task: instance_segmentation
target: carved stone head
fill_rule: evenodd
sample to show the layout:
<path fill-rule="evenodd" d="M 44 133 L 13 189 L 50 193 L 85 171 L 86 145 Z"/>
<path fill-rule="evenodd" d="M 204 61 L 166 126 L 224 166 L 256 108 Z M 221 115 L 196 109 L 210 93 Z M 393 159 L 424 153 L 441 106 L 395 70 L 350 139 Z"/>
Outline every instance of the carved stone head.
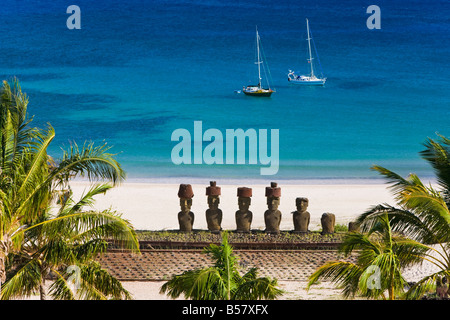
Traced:
<path fill-rule="evenodd" d="M 251 188 L 243 187 L 239 187 L 237 190 L 238 202 L 239 210 L 244 212 L 248 211 L 251 204 L 252 190 Z"/>
<path fill-rule="evenodd" d="M 213 210 L 217 210 L 219 206 L 220 200 L 221 199 L 217 196 L 208 196 L 208 203 L 209 209 Z"/>
<path fill-rule="evenodd" d="M 244 211 L 242 212 L 248 211 L 251 204 L 251 198 L 245 197 L 240 197 L 239 196 L 238 201 L 239 210 Z"/>
<path fill-rule="evenodd" d="M 192 199 L 182 198 L 180 198 L 180 207 L 182 212 L 189 212 L 191 210 L 192 204 Z"/>
<path fill-rule="evenodd" d="M 305 212 L 307 210 L 309 203 L 309 202 L 308 198 L 301 197 L 297 197 L 299 198 L 296 198 L 296 203 L 297 211 L 300 212 Z"/>

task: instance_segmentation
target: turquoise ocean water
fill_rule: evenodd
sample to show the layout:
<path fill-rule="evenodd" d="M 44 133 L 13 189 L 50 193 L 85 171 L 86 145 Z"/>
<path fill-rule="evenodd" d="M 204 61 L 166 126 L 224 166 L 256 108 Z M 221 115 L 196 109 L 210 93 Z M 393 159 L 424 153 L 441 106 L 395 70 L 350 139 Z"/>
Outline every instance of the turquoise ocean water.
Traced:
<path fill-rule="evenodd" d="M 127 1 L 29 1 L 4 2 L 0 11 L 1 33 L 0 74 L 4 80 L 16 75 L 30 98 L 29 113 L 35 115 L 35 123 L 43 127 L 49 121 L 57 132 L 50 151 L 56 157 L 61 154 L 60 147 L 89 140 L 112 145 L 130 180 L 186 180 L 190 177 L 215 180 L 238 179 L 257 180 L 346 179 L 367 179 L 377 177 L 369 168 L 374 164 L 382 165 L 405 175 L 411 172 L 427 177 L 433 172 L 418 154 L 426 137 L 436 137 L 436 132 L 450 137 L 450 58 L 450 1 L 416 1 L 283 1 L 158 1 L 131 0 Z M 193 133 L 194 121 L 202 121 L 204 130 L 214 127 L 224 133 L 226 129 L 279 129 L 280 168 L 275 176 L 260 176 L 261 165 L 173 165 L 170 152 L 176 143 L 171 141 L 172 131 L 183 127 Z M 287 83 L 287 70 L 307 71 L 305 17 L 309 20 L 323 70 L 328 79 L 325 87 L 301 87 Z M 256 24 L 260 34 L 275 93 L 271 98 L 255 98 L 234 92 L 257 80 L 254 58 Z M 68 30 L 66 8 L 74 3 L 81 8 L 81 30 Z M 373 3 L 381 8 L 381 30 L 368 30 L 366 8 Z"/>

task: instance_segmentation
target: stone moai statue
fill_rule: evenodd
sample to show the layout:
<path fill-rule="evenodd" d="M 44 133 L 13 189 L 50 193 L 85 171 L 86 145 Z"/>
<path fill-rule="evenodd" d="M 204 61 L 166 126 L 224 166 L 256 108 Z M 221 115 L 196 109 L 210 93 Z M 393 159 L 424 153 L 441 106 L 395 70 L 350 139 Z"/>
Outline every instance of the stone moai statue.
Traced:
<path fill-rule="evenodd" d="M 332 213 L 324 213 L 321 218 L 322 230 L 322 235 L 327 234 L 332 234 L 334 233 L 335 223 L 335 215 Z"/>
<path fill-rule="evenodd" d="M 192 204 L 192 199 L 194 195 L 191 184 L 180 184 L 178 195 L 180 199 L 180 204 L 181 210 L 178 214 L 178 219 L 181 232 L 182 231 L 188 232 L 192 231 L 194 220 L 194 213 L 190 211 Z"/>
<path fill-rule="evenodd" d="M 296 204 L 297 210 L 293 212 L 292 211 L 293 216 L 294 232 L 304 233 L 308 232 L 308 228 L 310 221 L 310 214 L 307 210 L 307 209 L 309 202 L 308 198 L 298 197 L 300 198 L 296 198 Z"/>
<path fill-rule="evenodd" d="M 221 226 L 222 218 L 222 210 L 218 208 L 220 202 L 221 188 L 216 185 L 216 181 L 211 181 L 210 186 L 206 188 L 206 192 L 209 209 L 206 210 L 206 217 L 208 230 L 214 233 L 216 233 L 222 230 Z"/>
<path fill-rule="evenodd" d="M 359 226 L 357 222 L 349 222 L 348 225 L 348 232 L 359 232 Z"/>
<path fill-rule="evenodd" d="M 281 188 L 277 186 L 277 183 L 271 182 L 271 187 L 266 187 L 265 191 L 265 195 L 267 199 L 268 210 L 265 211 L 264 215 L 265 225 L 266 227 L 265 232 L 277 234 L 280 232 L 279 228 L 280 224 L 282 215 L 278 208 L 280 202 L 281 192 Z"/>
<path fill-rule="evenodd" d="M 249 211 L 250 203 L 251 205 L 252 190 L 251 188 L 243 187 L 239 187 L 237 190 L 238 203 L 239 209 L 235 214 L 237 230 L 235 231 L 240 232 L 250 232 L 251 228 L 252 219 L 253 215 L 251 211 Z"/>

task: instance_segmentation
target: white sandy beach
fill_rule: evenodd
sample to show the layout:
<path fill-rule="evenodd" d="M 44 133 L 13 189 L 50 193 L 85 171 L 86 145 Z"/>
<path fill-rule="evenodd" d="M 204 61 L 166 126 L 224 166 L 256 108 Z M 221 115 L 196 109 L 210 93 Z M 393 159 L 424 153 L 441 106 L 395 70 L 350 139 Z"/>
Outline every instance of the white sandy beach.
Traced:
<path fill-rule="evenodd" d="M 356 184 L 288 184 L 278 183 L 282 193 L 279 209 L 282 213 L 282 218 L 280 230 L 293 230 L 293 224 L 291 212 L 296 210 L 295 201 L 296 197 L 306 197 L 310 200 L 308 210 L 311 216 L 310 230 L 317 230 L 321 228 L 320 221 L 321 215 L 326 212 L 334 213 L 336 217 L 336 224 L 347 224 L 370 207 L 382 203 L 395 204 L 392 196 L 383 183 Z M 180 209 L 177 195 L 179 184 L 147 183 L 130 183 L 126 182 L 110 190 L 104 195 L 96 196 L 95 208 L 100 210 L 110 208 L 123 214 L 122 217 L 129 220 L 137 230 L 170 230 L 179 228 L 177 216 Z M 250 209 L 253 213 L 252 229 L 265 229 L 263 214 L 267 208 L 265 193 L 266 184 L 238 185 L 222 184 L 217 180 L 217 185 L 221 187 L 220 208 L 223 212 L 222 228 L 226 230 L 232 230 L 236 229 L 235 218 L 235 213 L 238 209 L 237 198 L 237 188 L 243 186 L 253 188 L 253 195 Z M 194 229 L 202 229 L 207 230 L 205 212 L 208 207 L 205 192 L 206 184 L 192 184 L 194 194 L 193 203 L 191 211 L 195 213 Z M 89 183 L 79 181 L 70 183 L 76 199 L 88 190 Z M 191 183 L 187 180 L 179 183 Z"/>

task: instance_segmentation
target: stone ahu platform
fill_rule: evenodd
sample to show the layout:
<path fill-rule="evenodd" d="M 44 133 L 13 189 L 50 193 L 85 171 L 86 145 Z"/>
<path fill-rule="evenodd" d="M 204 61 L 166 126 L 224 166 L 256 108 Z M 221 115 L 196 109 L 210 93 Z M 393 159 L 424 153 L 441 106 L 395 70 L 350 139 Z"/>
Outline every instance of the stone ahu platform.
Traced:
<path fill-rule="evenodd" d="M 354 260 L 354 257 L 345 258 L 339 254 L 337 248 L 341 242 L 342 234 L 321 235 L 320 233 L 295 234 L 290 232 L 283 232 L 278 235 L 272 235 L 261 232 L 254 232 L 243 234 L 229 232 L 229 239 L 243 272 L 252 267 L 257 267 L 261 276 L 268 276 L 279 280 L 306 281 L 316 268 L 328 261 L 337 259 Z M 162 232 L 149 232 L 139 233 L 141 253 L 137 254 L 112 247 L 99 259 L 100 264 L 121 281 L 162 281 L 167 280 L 172 276 L 186 271 L 213 265 L 210 257 L 202 252 L 202 249 L 212 243 L 221 244 L 221 235 L 207 232 L 194 232 L 186 233 L 162 231 Z"/>

